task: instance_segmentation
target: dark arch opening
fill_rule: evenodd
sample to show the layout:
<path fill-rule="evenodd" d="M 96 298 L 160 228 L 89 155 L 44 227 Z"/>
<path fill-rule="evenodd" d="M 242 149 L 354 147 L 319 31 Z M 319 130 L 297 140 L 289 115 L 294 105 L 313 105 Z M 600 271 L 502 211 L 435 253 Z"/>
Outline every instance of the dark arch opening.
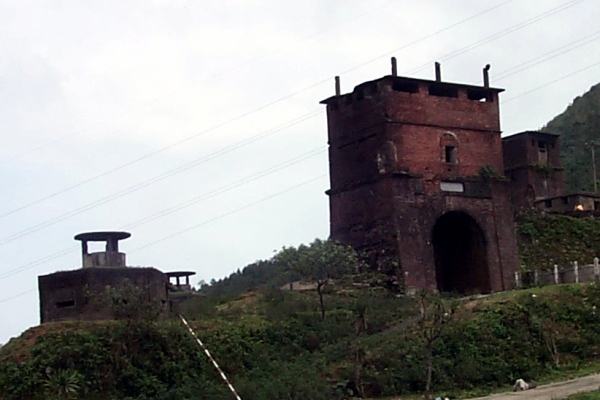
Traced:
<path fill-rule="evenodd" d="M 485 238 L 482 230 L 475 220 L 469 215 L 463 212 L 452 211 L 441 216 L 434 225 L 432 241 L 434 249 L 437 285 L 439 292 L 454 292 L 462 294 L 487 293 L 491 292 L 491 288 L 487 263 Z"/>

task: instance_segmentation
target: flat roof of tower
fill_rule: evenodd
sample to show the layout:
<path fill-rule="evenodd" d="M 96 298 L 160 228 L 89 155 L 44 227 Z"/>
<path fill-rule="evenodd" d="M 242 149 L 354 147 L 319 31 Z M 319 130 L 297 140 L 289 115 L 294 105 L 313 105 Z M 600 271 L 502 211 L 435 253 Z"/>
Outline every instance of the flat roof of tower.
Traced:
<path fill-rule="evenodd" d="M 535 131 L 527 130 L 529 131 L 525 131 L 512 134 L 508 136 L 503 137 L 502 140 L 515 138 L 524 135 L 531 134 L 546 135 L 556 137 L 560 136 L 560 134 L 544 131 Z"/>
<path fill-rule="evenodd" d="M 118 231 L 101 231 L 99 232 L 89 232 L 77 234 L 74 238 L 75 240 L 84 241 L 100 241 L 117 240 L 121 240 L 129 238 L 132 235 L 128 232 Z"/>
<path fill-rule="evenodd" d="M 423 79 L 389 75 L 370 81 L 364 82 L 354 87 L 353 91 L 338 96 L 334 95 L 320 102 L 322 104 L 327 104 L 330 100 L 346 96 L 354 93 L 363 86 L 388 80 L 395 82 L 416 83 L 421 83 L 437 85 L 441 87 L 450 87 L 474 90 L 489 91 L 497 93 L 503 92 L 506 89 L 499 88 L 480 86 L 468 84 Z"/>

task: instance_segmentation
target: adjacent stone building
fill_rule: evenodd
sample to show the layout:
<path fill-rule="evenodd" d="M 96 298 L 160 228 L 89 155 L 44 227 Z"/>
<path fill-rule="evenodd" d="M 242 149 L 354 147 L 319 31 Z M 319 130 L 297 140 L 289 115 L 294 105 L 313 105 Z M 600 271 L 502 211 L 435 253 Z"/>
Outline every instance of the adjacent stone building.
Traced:
<path fill-rule="evenodd" d="M 504 90 L 490 87 L 486 66 L 483 86 L 443 82 L 438 63 L 435 80 L 416 79 L 397 76 L 393 58 L 391 75 L 356 86 L 352 92 L 341 95 L 339 78 L 336 78 L 336 95 L 321 102 L 327 105 L 330 181 L 330 226 L 332 239 L 351 245 L 363 254 L 371 265 L 398 277 L 398 282 L 409 294 L 421 289 L 470 293 L 486 293 L 511 289 L 519 265 L 509 183 L 503 176 L 504 166 L 499 116 L 499 94 Z"/>
<path fill-rule="evenodd" d="M 77 270 L 62 271 L 38 277 L 40 300 L 40 317 L 41 323 L 56 321 L 73 320 L 99 320 L 112 318 L 112 310 L 111 305 L 106 298 L 106 287 L 120 288 L 126 280 L 135 286 L 143 288 L 150 301 L 155 302 L 157 309 L 167 312 L 169 308 L 168 299 L 168 276 L 155 268 L 138 268 L 126 267 L 126 257 L 124 253 L 119 252 L 118 242 L 131 236 L 126 232 L 92 232 L 76 235 L 75 239 L 82 242 L 82 268 Z M 88 253 L 88 242 L 99 242 L 106 242 L 105 251 Z"/>
<path fill-rule="evenodd" d="M 563 170 L 560 160 L 560 146 L 559 135 L 547 132 L 527 131 L 502 138 L 502 142 L 505 173 L 506 177 L 511 180 L 511 196 L 513 205 L 518 209 L 533 208 L 536 202 L 545 199 L 564 196 Z"/>

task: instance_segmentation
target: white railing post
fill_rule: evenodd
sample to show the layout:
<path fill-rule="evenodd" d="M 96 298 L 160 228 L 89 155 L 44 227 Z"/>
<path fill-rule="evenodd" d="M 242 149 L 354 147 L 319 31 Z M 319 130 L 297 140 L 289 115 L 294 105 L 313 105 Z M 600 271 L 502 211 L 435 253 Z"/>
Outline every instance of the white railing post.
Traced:
<path fill-rule="evenodd" d="M 555 284 L 558 284 L 559 282 L 559 278 L 558 265 L 555 264 L 554 267 L 553 272 L 554 270 L 554 280 Z"/>
<path fill-rule="evenodd" d="M 579 283 L 579 275 L 578 262 L 576 261 L 573 262 L 573 267 L 574 273 L 575 283 Z"/>

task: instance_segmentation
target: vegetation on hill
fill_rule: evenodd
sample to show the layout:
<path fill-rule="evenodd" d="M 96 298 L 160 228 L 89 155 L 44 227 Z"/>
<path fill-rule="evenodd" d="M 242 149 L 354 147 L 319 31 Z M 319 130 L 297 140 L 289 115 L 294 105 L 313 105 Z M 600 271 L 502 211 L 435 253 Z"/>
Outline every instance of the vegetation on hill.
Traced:
<path fill-rule="evenodd" d="M 591 264 L 594 257 L 600 256 L 600 220 L 589 218 L 576 218 L 564 215 L 556 214 L 526 213 L 518 216 L 516 220 L 520 260 L 524 270 L 550 270 L 556 264 L 563 268 L 570 266 L 576 260 L 580 265 Z"/>
<path fill-rule="evenodd" d="M 478 394 L 514 383 L 517 378 L 540 381 L 597 362 L 600 349 L 600 289 L 595 285 L 565 285 L 499 294 L 488 298 L 472 299 L 457 303 L 451 299 L 435 298 L 426 301 L 433 306 L 424 314 L 422 301 L 394 294 L 380 285 L 386 279 L 374 273 L 361 273 L 329 281 L 323 287 L 323 304 L 316 290 L 294 291 L 264 288 L 228 298 L 198 294 L 181 305 L 184 314 L 244 399 L 282 399 L 323 400 L 359 394 L 372 398 L 423 392 L 427 385 L 427 370 L 430 365 L 432 395 L 456 396 L 467 391 Z M 123 320 L 93 323 L 54 323 L 31 329 L 5 345 L 0 351 L 0 399 L 207 399 L 216 400 L 233 398 L 208 359 L 177 319 L 160 320 L 150 313 L 125 313 Z M 302 249 L 296 249 L 291 269 L 300 267 Z M 354 258 L 348 258 L 346 266 L 350 270 L 356 266 Z M 445 321 L 443 330 L 436 331 L 436 320 Z M 453 318 L 447 319 L 445 310 L 453 310 Z M 327 307 L 324 318 L 321 305 Z"/>
<path fill-rule="evenodd" d="M 459 303 L 447 298 L 408 298 L 387 288 L 388 277 L 363 267 L 353 249 L 317 239 L 308 246 L 285 248 L 270 260 L 259 261 L 221 281 L 212 281 L 180 306 L 183 313 L 220 364 L 243 398 L 322 400 L 358 394 L 370 398 L 421 393 L 430 388 L 433 395 L 481 394 L 513 383 L 515 379 L 542 380 L 580 370 L 585 366 L 600 366 L 600 289 L 595 284 L 565 285 L 499 294 L 485 299 L 473 299 Z M 122 292 L 108 291 L 106 298 L 112 299 L 119 321 L 44 324 L 29 330 L 0 349 L 0 399 L 187 399 L 208 398 L 216 400 L 233 398 L 208 359 L 176 318 L 161 319 L 137 288 L 125 285 Z M 546 269 L 553 264 L 586 263 L 599 253 L 600 221 L 559 215 L 530 213 L 517 216 L 521 262 L 525 269 Z M 298 280 L 314 282 L 301 291 L 281 290 Z"/>
<path fill-rule="evenodd" d="M 551 270 L 556 263 L 562 268 L 570 267 L 575 260 L 581 265 L 593 263 L 593 257 L 600 257 L 600 220 L 592 218 L 577 218 L 565 215 L 533 212 L 517 214 L 516 221 L 521 268 L 525 271 L 537 270 L 542 271 Z M 287 252 L 283 251 L 276 256 L 269 260 L 255 262 L 219 281 L 213 280 L 210 285 L 202 285 L 200 292 L 215 298 L 221 296 L 225 299 L 229 296 L 236 296 L 251 290 L 266 288 L 278 288 L 290 283 L 301 279 L 303 275 L 301 270 L 291 268 L 284 258 Z M 380 275 L 380 284 L 384 284 L 386 276 Z M 298 249 L 290 248 L 286 250 L 296 252 Z M 300 246 L 299 250 L 310 246 Z M 359 265 L 361 271 L 365 268 Z"/>
<path fill-rule="evenodd" d="M 600 150 L 600 95 L 600 84 L 593 86 L 586 94 L 576 98 L 570 106 L 561 114 L 557 116 L 542 129 L 561 135 L 561 158 L 562 164 L 565 169 L 564 176 L 567 192 L 593 190 L 592 158 L 590 145 L 595 142 L 595 150 Z M 598 177 L 600 178 L 599 160 L 597 156 L 595 165 L 599 172 Z"/>

